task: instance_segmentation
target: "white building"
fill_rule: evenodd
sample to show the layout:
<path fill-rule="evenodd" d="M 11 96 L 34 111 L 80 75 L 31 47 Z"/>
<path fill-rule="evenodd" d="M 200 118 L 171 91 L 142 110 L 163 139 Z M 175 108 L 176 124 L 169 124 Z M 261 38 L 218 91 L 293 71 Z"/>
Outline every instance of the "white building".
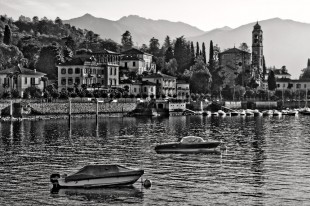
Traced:
<path fill-rule="evenodd" d="M 151 71 L 155 72 L 156 70 L 156 65 L 152 62 L 153 60 L 153 55 L 146 53 L 134 48 L 133 48 L 126 51 L 122 52 L 122 58 L 121 56 L 120 66 L 124 68 L 128 69 L 129 72 L 135 72 L 139 74 L 141 74 L 145 71 L 149 72 Z"/>
<path fill-rule="evenodd" d="M 30 87 L 35 87 L 43 91 L 45 84 L 44 79 L 48 79 L 44 77 L 47 74 L 38 71 L 25 68 L 23 66 L 19 65 L 13 67 L 9 69 L 1 70 L 0 73 L 0 91 L 1 95 L 6 91 L 8 91 L 17 90 L 20 96 L 22 97 L 25 90 L 26 89 Z"/>
<path fill-rule="evenodd" d="M 176 91 L 176 77 L 170 76 L 159 72 L 157 73 L 151 74 L 142 78 L 143 81 L 147 81 L 155 83 L 157 85 L 157 89 L 156 95 L 161 95 L 163 94 L 167 96 L 172 96 L 177 94 Z"/>

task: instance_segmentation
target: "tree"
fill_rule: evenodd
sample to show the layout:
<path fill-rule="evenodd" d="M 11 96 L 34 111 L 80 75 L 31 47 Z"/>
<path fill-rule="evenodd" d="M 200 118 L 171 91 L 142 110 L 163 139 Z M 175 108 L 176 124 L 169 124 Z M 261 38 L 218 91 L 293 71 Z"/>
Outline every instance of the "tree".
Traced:
<path fill-rule="evenodd" d="M 12 39 L 11 34 L 11 30 L 9 26 L 10 25 L 5 25 L 4 35 L 3 42 L 4 44 L 9 45 L 10 45 L 12 40 L 11 37 Z"/>
<path fill-rule="evenodd" d="M 169 47 L 172 47 L 171 41 L 169 36 L 167 35 L 164 41 L 164 42 L 163 46 L 166 51 Z"/>
<path fill-rule="evenodd" d="M 190 51 L 190 66 L 194 65 L 195 63 L 195 51 L 193 42 L 191 42 L 190 49 L 191 53 Z"/>
<path fill-rule="evenodd" d="M 2 43 L 1 45 L 0 43 L 0 68 L 2 67 L 3 69 L 10 68 L 19 64 L 21 60 L 22 59 L 24 58 L 23 54 L 18 48 L 18 47 L 11 45 L 7 45 Z"/>
<path fill-rule="evenodd" d="M 196 60 L 195 65 L 191 68 L 192 74 L 191 78 L 190 79 L 191 89 L 192 91 L 190 92 L 201 93 L 205 93 L 209 92 L 210 85 L 212 77 L 208 69 L 206 64 L 204 62 L 202 57 L 197 57 Z"/>
<path fill-rule="evenodd" d="M 199 44 L 200 43 L 196 42 L 196 56 L 197 58 L 200 54 L 200 51 Z"/>
<path fill-rule="evenodd" d="M 56 17 L 55 22 L 55 24 L 58 24 L 60 26 L 64 25 L 63 24 L 62 20 L 58 17 Z"/>
<path fill-rule="evenodd" d="M 131 34 L 129 31 L 126 31 L 123 35 L 122 33 L 122 37 L 121 41 L 123 48 L 124 51 L 131 49 L 133 46 L 133 42 Z"/>
<path fill-rule="evenodd" d="M 189 67 L 190 57 L 190 46 L 183 36 L 176 38 L 176 40 L 174 48 L 174 58 L 176 59 L 179 66 L 178 69 L 178 73 L 182 74 L 185 70 L 185 69 Z"/>
<path fill-rule="evenodd" d="M 166 67 L 167 73 L 173 76 L 177 75 L 176 74 L 176 73 L 178 66 L 176 59 L 172 58 L 174 59 L 170 59 L 170 60 L 166 65 Z"/>
<path fill-rule="evenodd" d="M 73 51 L 75 51 L 77 46 L 75 41 L 70 34 L 69 36 L 68 36 L 62 39 L 66 40 L 65 41 L 65 45 L 71 49 Z"/>
<path fill-rule="evenodd" d="M 35 68 L 39 71 L 46 73 L 49 79 L 57 79 L 57 71 L 56 64 L 59 62 L 63 62 L 63 58 L 62 54 L 61 49 L 59 46 L 55 45 L 49 45 L 41 48 L 38 60 L 37 61 L 35 64 Z"/>
<path fill-rule="evenodd" d="M 204 63 L 206 64 L 206 55 L 205 44 L 203 41 L 202 46 L 202 55 Z"/>
<path fill-rule="evenodd" d="M 147 52 L 149 50 L 146 44 L 142 44 L 141 48 L 140 46 L 140 51 L 145 52 Z"/>
<path fill-rule="evenodd" d="M 240 44 L 239 49 L 246 52 L 250 52 L 250 50 L 248 46 L 245 42 L 244 42 Z"/>
<path fill-rule="evenodd" d="M 274 90 L 275 90 L 277 86 L 276 83 L 275 75 L 273 70 L 270 70 L 268 77 L 268 89 L 273 91 Z"/>
<path fill-rule="evenodd" d="M 154 38 L 151 38 L 149 46 L 149 53 L 155 56 L 159 56 L 158 55 L 160 49 L 159 48 L 160 45 L 158 39 L 157 39 L 153 37 Z"/>
<path fill-rule="evenodd" d="M 165 53 L 165 62 L 169 62 L 174 56 L 173 52 L 172 47 L 168 47 L 168 48 Z"/>
<path fill-rule="evenodd" d="M 35 24 L 39 22 L 39 20 L 38 16 L 34 16 L 32 19 L 32 22 Z"/>

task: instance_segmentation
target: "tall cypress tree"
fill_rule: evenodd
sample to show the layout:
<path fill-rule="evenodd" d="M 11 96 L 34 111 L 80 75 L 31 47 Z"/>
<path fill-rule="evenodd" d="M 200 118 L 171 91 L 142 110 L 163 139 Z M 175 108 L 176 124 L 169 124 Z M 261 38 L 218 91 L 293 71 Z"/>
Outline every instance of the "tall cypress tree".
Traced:
<path fill-rule="evenodd" d="M 214 61 L 214 51 L 213 42 L 211 39 L 210 43 L 209 54 L 209 64 L 213 63 Z"/>
<path fill-rule="evenodd" d="M 206 65 L 206 55 L 205 44 L 203 41 L 202 46 L 202 53 L 203 61 Z"/>
<path fill-rule="evenodd" d="M 310 59 L 308 59 L 307 67 L 310 67 Z"/>
<path fill-rule="evenodd" d="M 7 45 L 10 45 L 11 43 L 11 30 L 9 26 L 7 24 L 5 27 L 4 34 L 3 43 Z"/>
<path fill-rule="evenodd" d="M 200 55 L 200 51 L 199 44 L 200 43 L 196 42 L 196 58 Z"/>
<path fill-rule="evenodd" d="M 268 89 L 273 91 L 274 90 L 275 90 L 277 86 L 276 83 L 275 75 L 273 70 L 270 70 L 268 77 Z"/>
<path fill-rule="evenodd" d="M 195 51 L 194 46 L 192 41 L 190 47 L 191 48 L 191 52 L 190 59 L 191 57 L 190 62 L 190 66 L 194 65 L 195 63 Z"/>

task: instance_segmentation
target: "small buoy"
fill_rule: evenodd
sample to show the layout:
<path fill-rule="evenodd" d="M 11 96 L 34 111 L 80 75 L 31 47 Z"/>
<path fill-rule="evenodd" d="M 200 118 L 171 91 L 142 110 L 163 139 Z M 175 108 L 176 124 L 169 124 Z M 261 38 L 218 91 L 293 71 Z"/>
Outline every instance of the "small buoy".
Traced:
<path fill-rule="evenodd" d="M 152 184 L 151 180 L 147 179 L 145 179 L 143 183 L 143 186 L 146 188 L 150 188 Z"/>

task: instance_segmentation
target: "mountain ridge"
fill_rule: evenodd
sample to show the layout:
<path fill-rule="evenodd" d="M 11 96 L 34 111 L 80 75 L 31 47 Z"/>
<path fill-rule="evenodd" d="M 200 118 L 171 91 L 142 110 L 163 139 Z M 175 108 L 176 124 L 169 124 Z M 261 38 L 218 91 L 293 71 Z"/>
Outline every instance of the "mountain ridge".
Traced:
<path fill-rule="evenodd" d="M 109 38 L 119 43 L 121 39 L 121 35 L 127 30 L 131 32 L 135 46 L 141 46 L 143 43 L 149 45 L 149 40 L 153 37 L 158 38 L 161 45 L 168 34 L 172 40 L 184 35 L 186 39 L 195 42 L 205 42 L 207 46 L 211 40 L 223 50 L 228 48 L 237 47 L 243 42 L 247 43 L 251 50 L 252 30 L 256 22 L 248 23 L 235 28 L 231 28 L 226 26 L 208 31 L 203 31 L 198 28 L 182 22 L 174 22 L 166 20 L 156 20 L 148 19 L 135 15 L 124 16 L 118 20 L 114 21 L 108 19 L 95 17 L 90 14 L 85 14 L 84 16 L 65 21 L 65 22 L 78 27 L 91 30 L 98 34 L 103 38 Z M 259 21 L 257 22 L 262 26 L 263 34 L 264 55 L 266 60 L 267 66 L 275 66 L 279 68 L 285 64 L 294 78 L 298 77 L 302 69 L 306 67 L 307 60 L 310 56 L 310 46 L 309 42 L 310 30 L 310 24 L 308 23 L 295 21 L 290 19 L 283 19 L 277 17 Z"/>

